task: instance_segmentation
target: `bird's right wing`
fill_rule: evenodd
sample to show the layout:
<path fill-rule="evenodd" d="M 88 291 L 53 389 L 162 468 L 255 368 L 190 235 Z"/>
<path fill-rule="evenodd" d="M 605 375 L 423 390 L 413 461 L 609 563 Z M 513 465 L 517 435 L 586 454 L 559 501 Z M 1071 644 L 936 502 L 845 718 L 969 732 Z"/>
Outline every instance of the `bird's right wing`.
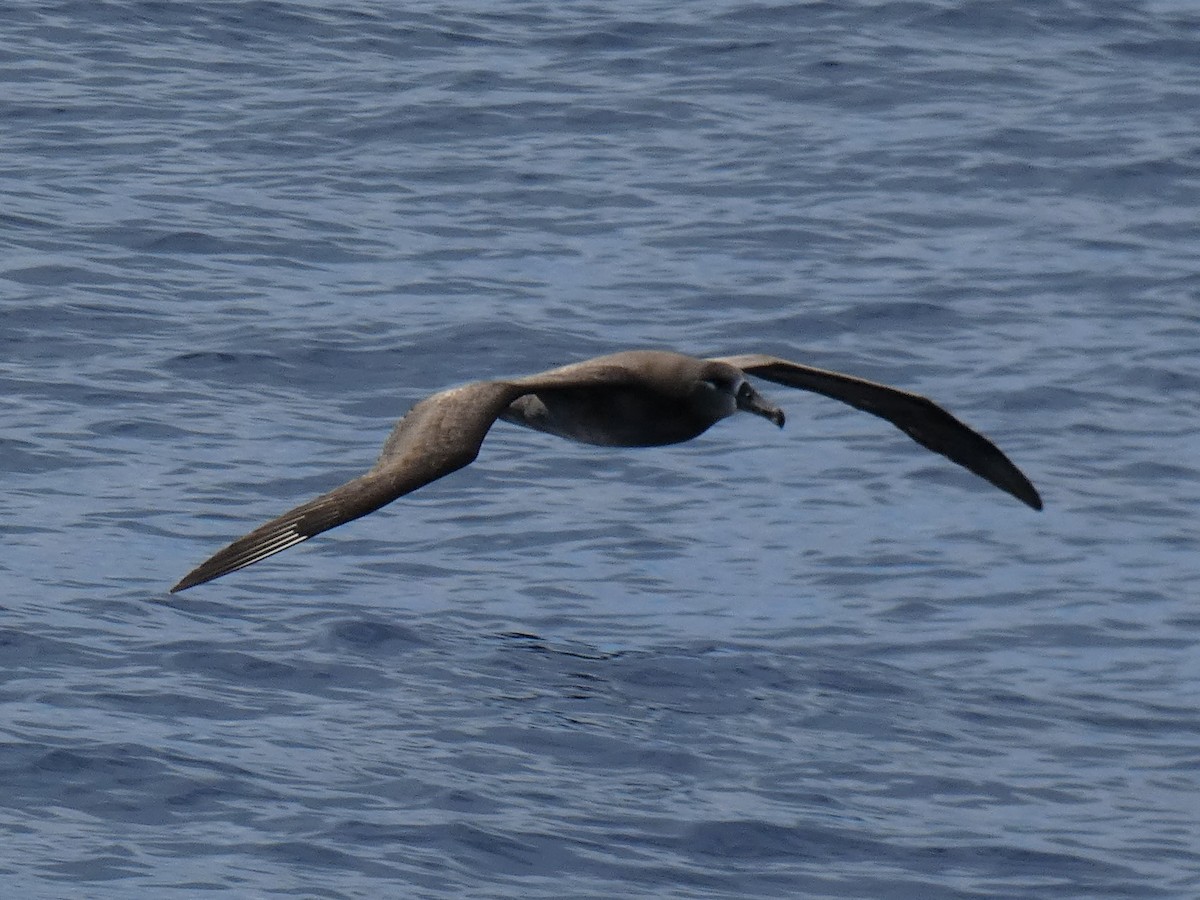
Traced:
<path fill-rule="evenodd" d="M 170 590 L 172 594 L 214 579 L 260 561 L 330 529 L 367 514 L 474 461 L 486 435 L 502 411 L 518 397 L 531 392 L 633 382 L 633 376 L 626 367 L 588 362 L 508 381 L 477 382 L 437 393 L 415 405 L 393 428 L 372 470 L 283 514 L 229 544 L 185 576 Z"/>
<path fill-rule="evenodd" d="M 393 429 L 375 466 L 370 471 L 275 518 L 228 545 L 185 576 L 170 592 L 178 592 L 250 565 L 289 548 L 313 536 L 371 512 L 408 493 L 471 463 L 477 455 L 482 441 L 501 411 L 526 389 L 504 382 L 480 382 L 438 393 L 416 404 Z"/>

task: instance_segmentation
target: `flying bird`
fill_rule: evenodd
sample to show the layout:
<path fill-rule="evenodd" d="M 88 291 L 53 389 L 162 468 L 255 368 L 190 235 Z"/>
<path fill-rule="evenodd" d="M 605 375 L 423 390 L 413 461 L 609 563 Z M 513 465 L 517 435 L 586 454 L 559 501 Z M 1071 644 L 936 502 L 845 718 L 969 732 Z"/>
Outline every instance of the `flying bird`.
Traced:
<path fill-rule="evenodd" d="M 190 572 L 170 590 L 174 594 L 263 560 L 331 528 L 354 520 L 473 462 L 484 438 L 497 419 L 584 443 L 607 446 L 660 446 L 688 441 L 739 410 L 760 416 L 783 428 L 785 414 L 750 385 L 747 375 L 821 394 L 889 421 L 921 445 L 957 463 L 1038 511 L 1043 503 L 1031 482 L 995 445 L 925 397 L 866 380 L 758 354 L 702 359 L 668 351 L 634 350 L 607 355 L 520 378 L 476 382 L 442 391 L 418 402 L 394 427 L 373 467 L 364 474 L 281 515 L 228 545 Z"/>

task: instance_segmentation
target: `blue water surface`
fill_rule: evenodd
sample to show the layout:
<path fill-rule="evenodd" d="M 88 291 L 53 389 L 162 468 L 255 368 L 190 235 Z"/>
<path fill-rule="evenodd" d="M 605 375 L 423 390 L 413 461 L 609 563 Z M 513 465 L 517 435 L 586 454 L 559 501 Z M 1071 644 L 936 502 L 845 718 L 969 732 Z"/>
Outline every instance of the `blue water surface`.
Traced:
<path fill-rule="evenodd" d="M 0 411 L 0 729 L 0 879 L 5 897 L 617 898 L 1192 898 L 1200 896 L 1200 128 L 1200 8 L 1182 0 L 862 0 L 834 3 L 246 3 L 0 3 Z M 1039 515 L 866 415 L 815 395 L 764 386 L 789 414 L 784 432 L 742 415 L 684 446 L 614 452 L 497 424 L 476 464 L 357 522 L 209 585 L 169 598 L 165 589 L 229 539 L 369 467 L 394 420 L 431 391 L 645 345 L 710 355 L 763 351 L 924 392 L 993 438 L 1029 473 L 1048 503 Z"/>

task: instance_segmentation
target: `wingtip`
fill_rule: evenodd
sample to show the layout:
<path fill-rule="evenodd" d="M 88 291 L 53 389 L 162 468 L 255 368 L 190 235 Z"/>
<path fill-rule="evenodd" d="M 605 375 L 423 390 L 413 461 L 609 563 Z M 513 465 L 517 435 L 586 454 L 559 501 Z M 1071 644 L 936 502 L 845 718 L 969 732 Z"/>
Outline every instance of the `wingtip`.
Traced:
<path fill-rule="evenodd" d="M 1008 477 L 1000 480 L 987 479 L 1034 510 L 1039 511 L 1043 510 L 1043 501 L 1038 491 L 1025 475 L 1010 462 L 1011 470 Z"/>
<path fill-rule="evenodd" d="M 193 578 L 194 573 L 190 573 L 169 589 L 168 593 L 172 595 L 195 586 L 201 582 Z"/>

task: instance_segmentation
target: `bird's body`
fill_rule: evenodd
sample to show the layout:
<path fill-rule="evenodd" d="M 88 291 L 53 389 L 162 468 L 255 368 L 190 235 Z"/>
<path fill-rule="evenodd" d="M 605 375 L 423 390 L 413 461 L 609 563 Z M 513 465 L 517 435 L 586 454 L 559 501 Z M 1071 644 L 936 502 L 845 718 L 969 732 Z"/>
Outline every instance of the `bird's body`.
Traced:
<path fill-rule="evenodd" d="M 688 441 L 739 409 L 759 415 L 783 427 L 784 413 L 757 393 L 745 377 L 751 375 L 829 396 L 890 421 L 922 445 L 951 459 L 1038 510 L 1042 502 L 1032 484 L 993 444 L 924 397 L 846 375 L 760 355 L 702 359 L 667 351 L 637 350 L 607 355 L 517 379 L 475 382 L 440 392 L 418 402 L 391 432 L 375 465 L 365 474 L 272 520 L 220 551 L 171 588 L 172 593 L 198 585 L 268 557 L 321 532 L 361 516 L 473 462 L 490 427 L 498 419 L 584 443 L 608 446 L 658 446 Z"/>
<path fill-rule="evenodd" d="M 731 394 L 702 388 L 706 381 L 723 378 L 731 386 L 742 374 L 726 364 L 662 351 L 625 351 L 556 369 L 513 382 L 518 385 L 528 383 L 532 390 L 519 396 L 500 414 L 500 419 L 583 443 L 605 446 L 645 447 L 667 445 L 691 440 L 737 409 Z"/>

